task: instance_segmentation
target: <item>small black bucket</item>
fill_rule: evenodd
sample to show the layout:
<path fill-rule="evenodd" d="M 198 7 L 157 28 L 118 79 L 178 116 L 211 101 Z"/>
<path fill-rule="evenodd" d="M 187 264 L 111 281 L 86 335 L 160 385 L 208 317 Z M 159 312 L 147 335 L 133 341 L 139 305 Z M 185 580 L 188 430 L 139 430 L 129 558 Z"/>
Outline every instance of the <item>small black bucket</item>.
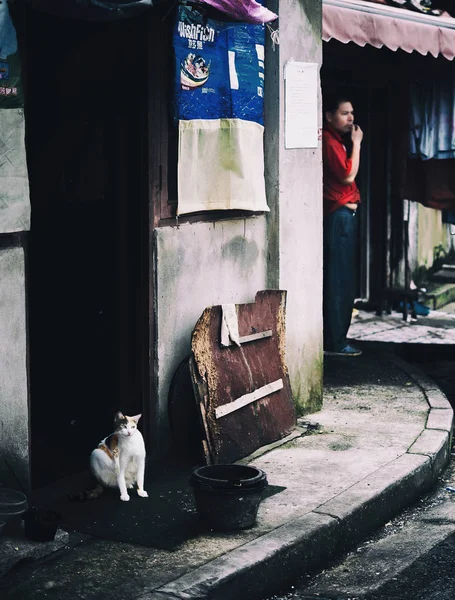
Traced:
<path fill-rule="evenodd" d="M 28 502 L 27 497 L 23 493 L 16 490 L 2 487 L 0 487 L 0 521 L 4 526 L 0 526 L 0 530 L 3 535 L 16 536 L 21 533 L 21 524 L 22 516 L 28 507 Z"/>
<path fill-rule="evenodd" d="M 253 526 L 256 520 L 259 505 L 262 499 L 263 491 L 268 484 L 265 472 L 254 466 L 233 465 L 215 465 L 200 467 L 193 472 L 190 478 L 190 483 L 193 488 L 197 510 L 200 518 L 206 527 L 218 531 L 226 531 L 240 529 L 246 529 Z"/>
<path fill-rule="evenodd" d="M 24 531 L 27 538 L 34 541 L 47 542 L 54 540 L 58 526 L 61 520 L 61 515 L 55 511 L 49 510 L 42 510 L 35 507 L 30 507 L 24 514 Z"/>

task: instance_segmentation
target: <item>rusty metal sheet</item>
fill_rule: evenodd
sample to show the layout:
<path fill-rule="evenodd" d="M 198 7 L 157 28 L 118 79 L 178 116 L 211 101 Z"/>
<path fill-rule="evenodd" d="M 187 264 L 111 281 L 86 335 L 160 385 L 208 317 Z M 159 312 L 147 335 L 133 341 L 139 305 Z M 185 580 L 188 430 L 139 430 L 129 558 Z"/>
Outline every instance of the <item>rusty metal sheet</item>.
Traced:
<path fill-rule="evenodd" d="M 226 347 L 221 346 L 221 331 L 223 316 L 222 305 L 206 308 L 197 323 L 192 336 L 192 357 L 190 366 L 194 389 L 204 429 L 204 454 L 208 463 L 230 463 L 248 455 L 260 447 L 282 438 L 291 432 L 296 422 L 295 412 L 285 360 L 285 319 L 286 291 L 267 290 L 258 292 L 254 303 L 235 305 L 240 346 L 233 343 Z"/>

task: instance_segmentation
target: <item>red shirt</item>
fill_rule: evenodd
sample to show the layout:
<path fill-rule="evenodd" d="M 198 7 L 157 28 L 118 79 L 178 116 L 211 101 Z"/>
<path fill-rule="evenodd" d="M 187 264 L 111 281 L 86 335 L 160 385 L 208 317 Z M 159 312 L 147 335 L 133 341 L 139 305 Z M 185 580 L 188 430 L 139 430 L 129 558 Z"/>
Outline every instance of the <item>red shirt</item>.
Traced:
<path fill-rule="evenodd" d="M 323 131 L 323 209 L 324 215 L 331 213 L 347 203 L 360 203 L 360 194 L 355 181 L 350 184 L 344 184 L 340 182 L 351 174 L 352 166 L 352 160 L 347 157 L 347 152 L 340 135 L 328 125 L 325 125 Z"/>

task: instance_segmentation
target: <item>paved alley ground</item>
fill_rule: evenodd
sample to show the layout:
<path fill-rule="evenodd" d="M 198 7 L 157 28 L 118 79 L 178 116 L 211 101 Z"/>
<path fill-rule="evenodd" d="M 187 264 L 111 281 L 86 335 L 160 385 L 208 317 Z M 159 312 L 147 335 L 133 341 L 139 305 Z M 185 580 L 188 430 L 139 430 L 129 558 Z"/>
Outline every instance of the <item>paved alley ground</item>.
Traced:
<path fill-rule="evenodd" d="M 385 313 L 378 317 L 374 311 L 369 312 L 362 310 L 355 314 L 349 332 L 349 338 L 361 341 L 378 342 L 425 344 L 455 344 L 455 303 L 452 303 L 441 309 L 437 310 L 430 310 L 429 316 L 419 316 L 415 322 L 404 322 L 401 312 L 393 312 L 389 315 Z"/>

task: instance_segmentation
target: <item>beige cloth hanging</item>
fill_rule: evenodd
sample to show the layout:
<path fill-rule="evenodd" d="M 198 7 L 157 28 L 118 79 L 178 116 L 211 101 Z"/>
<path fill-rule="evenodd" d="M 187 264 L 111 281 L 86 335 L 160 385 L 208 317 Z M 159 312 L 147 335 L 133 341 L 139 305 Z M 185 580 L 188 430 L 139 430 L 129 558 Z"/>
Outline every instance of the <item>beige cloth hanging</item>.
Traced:
<path fill-rule="evenodd" d="M 178 181 L 178 215 L 202 211 L 236 209 L 254 211 L 268 211 L 265 189 L 263 139 L 264 127 L 258 123 L 237 119 L 217 119 L 209 120 L 198 119 L 179 122 Z"/>
<path fill-rule="evenodd" d="M 29 187 L 25 147 L 25 130 L 24 109 L 0 109 L 0 234 L 18 232 L 30 229 L 30 210 Z"/>

